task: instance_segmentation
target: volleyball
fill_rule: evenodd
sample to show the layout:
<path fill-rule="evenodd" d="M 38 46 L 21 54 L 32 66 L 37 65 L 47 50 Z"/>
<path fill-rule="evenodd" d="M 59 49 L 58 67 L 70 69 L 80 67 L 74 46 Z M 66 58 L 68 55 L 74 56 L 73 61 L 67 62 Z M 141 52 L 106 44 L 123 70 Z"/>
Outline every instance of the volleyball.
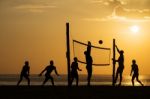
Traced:
<path fill-rule="evenodd" d="M 104 42 L 101 40 L 99 40 L 99 44 L 102 44 Z"/>

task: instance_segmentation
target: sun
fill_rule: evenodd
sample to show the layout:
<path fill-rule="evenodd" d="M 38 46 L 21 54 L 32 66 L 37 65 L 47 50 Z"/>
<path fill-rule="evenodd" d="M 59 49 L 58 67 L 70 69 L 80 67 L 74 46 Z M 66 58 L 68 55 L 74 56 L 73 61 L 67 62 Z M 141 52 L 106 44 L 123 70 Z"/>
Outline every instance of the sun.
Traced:
<path fill-rule="evenodd" d="M 139 32 L 140 28 L 139 26 L 135 25 L 134 25 L 130 27 L 131 32 L 135 34 Z"/>

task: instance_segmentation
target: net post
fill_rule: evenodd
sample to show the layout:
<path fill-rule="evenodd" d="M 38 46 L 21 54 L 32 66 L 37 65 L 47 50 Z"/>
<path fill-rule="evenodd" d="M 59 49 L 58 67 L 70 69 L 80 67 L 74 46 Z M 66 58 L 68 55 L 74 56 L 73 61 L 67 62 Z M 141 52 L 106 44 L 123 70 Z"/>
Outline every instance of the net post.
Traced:
<path fill-rule="evenodd" d="M 112 81 L 112 86 L 115 86 L 115 63 L 116 65 L 115 58 L 115 47 L 116 43 L 115 45 L 115 39 L 113 39 L 113 68 Z"/>
<path fill-rule="evenodd" d="M 69 23 L 66 23 L 66 40 L 67 50 L 66 54 L 67 60 L 67 64 L 68 78 L 68 86 L 71 86 L 70 81 L 70 42 L 69 29 Z"/>

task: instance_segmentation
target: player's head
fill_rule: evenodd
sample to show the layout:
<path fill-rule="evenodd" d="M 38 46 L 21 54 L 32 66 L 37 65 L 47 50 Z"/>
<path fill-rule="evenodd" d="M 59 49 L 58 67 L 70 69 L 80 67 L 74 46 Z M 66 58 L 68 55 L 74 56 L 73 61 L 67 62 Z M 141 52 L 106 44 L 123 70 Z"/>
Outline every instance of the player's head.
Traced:
<path fill-rule="evenodd" d="M 122 54 L 125 52 L 122 50 L 121 49 L 119 53 Z"/>
<path fill-rule="evenodd" d="M 135 64 L 136 62 L 135 58 L 134 60 L 133 58 L 132 63 Z"/>
<path fill-rule="evenodd" d="M 91 43 L 92 42 L 88 41 L 88 45 L 91 45 Z"/>
<path fill-rule="evenodd" d="M 77 57 L 74 57 L 74 61 L 77 62 Z"/>
<path fill-rule="evenodd" d="M 87 55 L 87 51 L 84 51 L 84 54 Z"/>
<path fill-rule="evenodd" d="M 50 65 L 53 65 L 54 63 L 52 59 L 50 62 Z"/>
<path fill-rule="evenodd" d="M 28 65 L 30 63 L 27 61 L 25 61 L 25 65 Z"/>

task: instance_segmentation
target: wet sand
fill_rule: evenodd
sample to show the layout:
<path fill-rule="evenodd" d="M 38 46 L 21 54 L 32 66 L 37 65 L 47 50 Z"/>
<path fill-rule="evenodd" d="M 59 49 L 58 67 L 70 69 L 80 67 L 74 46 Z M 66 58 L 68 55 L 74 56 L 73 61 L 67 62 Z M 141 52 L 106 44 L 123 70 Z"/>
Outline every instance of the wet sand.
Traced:
<path fill-rule="evenodd" d="M 29 86 L 31 87 L 25 86 L 0 86 L 0 99 L 150 99 L 150 86 L 143 86 L 145 87 L 138 86 L 135 87 L 131 86 L 120 86 L 122 87 L 116 86 L 117 87 L 109 86 L 89 86 L 91 87 L 85 86 L 77 86 L 79 87 L 74 86 L 70 88 L 66 86 L 53 86 L 55 87 L 49 86 L 43 86 L 45 87 L 39 86 Z"/>

